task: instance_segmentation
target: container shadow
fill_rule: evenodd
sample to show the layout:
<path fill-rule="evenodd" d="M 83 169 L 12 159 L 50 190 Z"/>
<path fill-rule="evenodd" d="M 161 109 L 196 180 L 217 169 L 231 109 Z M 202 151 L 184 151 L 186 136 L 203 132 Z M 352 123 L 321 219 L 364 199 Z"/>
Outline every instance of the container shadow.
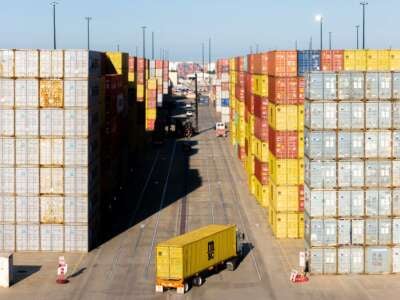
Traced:
<path fill-rule="evenodd" d="M 13 284 L 15 284 L 23 280 L 37 272 L 41 269 L 41 266 L 35 265 L 14 265 L 13 268 Z"/>
<path fill-rule="evenodd" d="M 85 272 L 86 268 L 87 267 L 84 267 L 82 268 L 69 276 L 66 278 L 68 279 L 77 277 Z"/>

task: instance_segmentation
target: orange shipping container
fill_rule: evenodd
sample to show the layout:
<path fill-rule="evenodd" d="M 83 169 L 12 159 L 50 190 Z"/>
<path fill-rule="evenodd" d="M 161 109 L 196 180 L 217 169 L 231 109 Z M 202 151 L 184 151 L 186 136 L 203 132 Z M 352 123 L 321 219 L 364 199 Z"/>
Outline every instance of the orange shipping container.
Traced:
<path fill-rule="evenodd" d="M 321 70 L 324 71 L 335 71 L 333 72 L 342 71 L 344 68 L 344 50 L 323 50 L 321 53 Z"/>
<path fill-rule="evenodd" d="M 269 87 L 269 99 L 272 103 L 279 104 L 302 104 L 304 101 L 304 79 L 301 77 L 276 77 L 270 76 L 268 81 Z"/>
<path fill-rule="evenodd" d="M 268 74 L 273 76 L 282 77 L 297 77 L 297 51 L 270 51 L 268 58 Z"/>
<path fill-rule="evenodd" d="M 254 69 L 255 74 L 259 74 L 266 75 L 268 74 L 268 52 L 263 53 L 257 54 L 255 61 L 255 71 Z"/>

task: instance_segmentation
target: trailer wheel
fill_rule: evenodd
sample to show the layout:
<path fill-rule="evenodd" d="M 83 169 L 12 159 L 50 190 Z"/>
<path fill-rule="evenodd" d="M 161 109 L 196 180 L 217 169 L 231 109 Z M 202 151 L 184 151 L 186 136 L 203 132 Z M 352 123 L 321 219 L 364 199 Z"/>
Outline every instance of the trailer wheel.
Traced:
<path fill-rule="evenodd" d="M 236 268 L 236 260 L 231 260 L 226 262 L 226 266 L 227 270 L 232 271 L 234 271 Z"/>
<path fill-rule="evenodd" d="M 186 282 L 185 282 L 183 287 L 178 287 L 177 289 L 177 293 L 180 294 L 186 294 L 184 293 L 188 292 L 189 288 L 189 284 Z"/>
<path fill-rule="evenodd" d="M 203 278 L 201 276 L 197 276 L 193 278 L 193 285 L 196 286 L 201 286 L 203 283 Z"/>

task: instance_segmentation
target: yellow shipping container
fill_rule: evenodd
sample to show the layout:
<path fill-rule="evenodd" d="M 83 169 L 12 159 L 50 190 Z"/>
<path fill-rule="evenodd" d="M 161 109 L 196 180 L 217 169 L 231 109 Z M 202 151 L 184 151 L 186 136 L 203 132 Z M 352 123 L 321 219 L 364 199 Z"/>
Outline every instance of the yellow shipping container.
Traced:
<path fill-rule="evenodd" d="M 298 220 L 299 232 L 299 238 L 304 238 L 304 213 L 300 212 L 298 214 L 299 222 Z"/>
<path fill-rule="evenodd" d="M 239 117 L 243 117 L 244 119 L 245 111 L 245 103 L 240 101 L 239 101 L 236 103 L 237 107 L 238 108 L 236 108 L 239 115 Z"/>
<path fill-rule="evenodd" d="M 246 172 L 249 177 L 254 174 L 254 155 L 249 154 L 249 155 L 246 156 L 245 166 Z"/>
<path fill-rule="evenodd" d="M 271 181 L 269 184 L 270 198 L 270 202 L 273 209 L 277 212 L 297 212 L 299 209 L 299 186 L 292 186 L 288 185 L 280 186 L 276 185 Z"/>
<path fill-rule="evenodd" d="M 40 80 L 39 94 L 40 102 L 40 107 L 47 108 L 62 108 L 64 105 L 64 95 L 63 80 Z"/>
<path fill-rule="evenodd" d="M 390 70 L 393 71 L 399 71 L 400 69 L 400 50 L 390 50 Z"/>
<path fill-rule="evenodd" d="M 281 131 L 299 130 L 304 131 L 304 105 L 277 105 L 270 103 L 269 106 L 269 124 L 273 129 Z"/>
<path fill-rule="evenodd" d="M 349 71 L 366 71 L 367 67 L 367 51 L 365 50 L 344 50 L 344 70 Z"/>
<path fill-rule="evenodd" d="M 264 142 L 260 140 L 255 137 L 253 137 L 254 147 L 255 151 L 255 155 L 259 161 L 264 162 L 268 162 L 269 152 L 269 148 L 268 143 Z"/>
<path fill-rule="evenodd" d="M 155 120 L 157 116 L 157 110 L 155 109 L 146 109 L 146 119 L 149 120 Z"/>
<path fill-rule="evenodd" d="M 299 131 L 298 136 L 299 137 L 298 140 L 298 148 L 299 146 L 298 153 L 298 157 L 300 158 L 304 158 L 304 131 Z"/>
<path fill-rule="evenodd" d="M 157 88 L 157 80 L 156 78 L 152 78 L 148 80 L 147 83 L 147 89 L 150 90 L 156 90 Z"/>
<path fill-rule="evenodd" d="M 274 155 L 270 152 L 269 157 L 270 179 L 277 185 L 299 185 L 304 183 L 304 163 L 303 159 L 276 159 Z"/>
<path fill-rule="evenodd" d="M 159 243 L 156 248 L 156 271 L 157 285 L 163 285 L 165 280 L 175 280 L 181 283 L 193 276 L 219 263 L 221 263 L 237 256 L 236 225 L 219 225 L 213 224 L 173 238 L 164 242 Z"/>
<path fill-rule="evenodd" d="M 367 71 L 389 71 L 390 69 L 390 50 L 367 50 Z"/>
<path fill-rule="evenodd" d="M 276 238 L 296 238 L 294 239 L 300 238 L 299 213 L 281 213 L 277 212 L 270 208 L 270 216 L 272 220 L 271 225 L 273 233 Z"/>
<path fill-rule="evenodd" d="M 231 71 L 234 71 L 235 69 L 235 58 L 231 58 L 230 60 L 229 58 L 229 67 Z"/>
<path fill-rule="evenodd" d="M 264 207 L 268 207 L 269 201 L 268 185 L 262 185 L 256 177 L 254 177 L 255 189 L 255 197 L 257 201 L 260 205 Z"/>
<path fill-rule="evenodd" d="M 256 95 L 263 97 L 267 97 L 268 95 L 268 76 L 266 75 L 253 75 L 253 81 L 252 92 L 255 96 Z"/>
<path fill-rule="evenodd" d="M 128 72 L 129 61 L 129 57 L 128 53 L 118 52 L 106 52 L 106 56 L 108 59 L 108 67 L 111 72 L 115 72 L 116 74 L 125 75 L 127 76 Z"/>
<path fill-rule="evenodd" d="M 143 102 L 144 98 L 144 85 L 142 85 L 138 84 L 136 89 L 137 91 L 137 98 L 141 98 Z"/>

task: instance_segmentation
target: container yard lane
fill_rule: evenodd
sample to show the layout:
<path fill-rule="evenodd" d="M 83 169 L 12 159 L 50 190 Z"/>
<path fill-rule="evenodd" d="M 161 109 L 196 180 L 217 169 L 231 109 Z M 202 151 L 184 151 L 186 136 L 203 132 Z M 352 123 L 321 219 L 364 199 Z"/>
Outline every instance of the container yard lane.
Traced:
<path fill-rule="evenodd" d="M 245 174 L 238 160 L 234 159 L 228 139 L 215 137 L 214 125 L 219 116 L 214 114 L 212 107 L 200 106 L 200 133 L 191 139 L 192 149 L 189 153 L 183 152 L 183 141 L 170 139 L 162 146 L 149 150 L 142 168 L 133 170 L 133 174 L 128 178 L 121 201 L 127 202 L 112 226 L 118 234 L 88 254 L 65 254 L 70 270 L 69 284 L 60 286 L 55 283 L 58 254 L 16 253 L 15 263 L 26 272 L 17 273 L 17 283 L 10 289 L 0 291 L 0 299 L 195 299 L 363 299 L 371 299 L 375 294 L 393 300 L 398 287 L 398 277 L 352 276 L 351 280 L 338 276 L 313 276 L 308 284 L 294 285 L 289 280 L 290 271 L 298 266 L 298 252 L 304 247 L 302 240 L 275 240 L 268 225 L 267 213 L 248 192 Z M 234 272 L 223 270 L 207 278 L 203 286 L 193 288 L 185 295 L 179 295 L 173 290 L 159 294 L 155 294 L 155 246 L 159 242 L 180 234 L 212 223 L 217 224 L 235 223 L 246 236 L 247 249 L 245 257 Z"/>

